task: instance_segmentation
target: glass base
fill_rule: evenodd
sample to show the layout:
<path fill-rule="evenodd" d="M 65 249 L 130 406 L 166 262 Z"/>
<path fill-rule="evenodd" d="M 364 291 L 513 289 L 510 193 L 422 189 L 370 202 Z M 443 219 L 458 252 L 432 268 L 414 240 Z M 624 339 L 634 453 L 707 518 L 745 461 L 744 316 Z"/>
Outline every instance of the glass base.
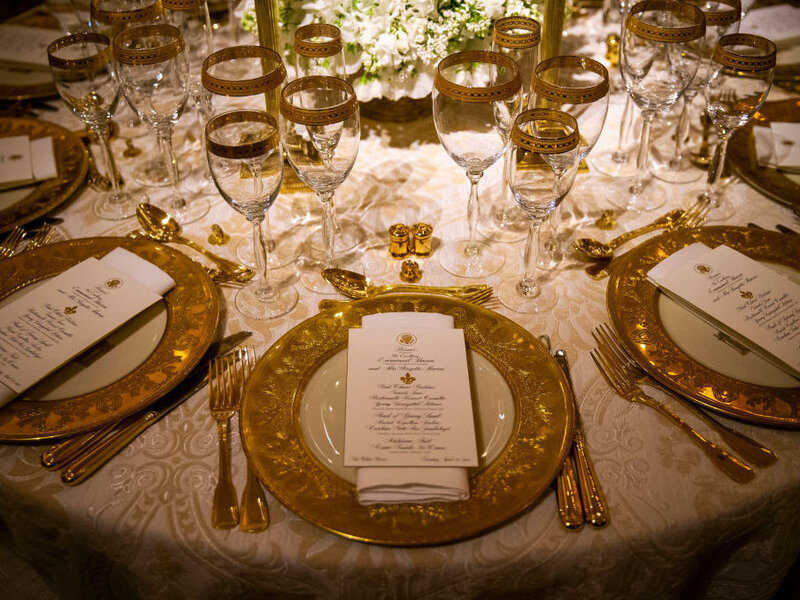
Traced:
<path fill-rule="evenodd" d="M 210 206 L 210 201 L 208 197 L 202 196 L 196 196 L 190 201 L 183 200 L 183 205 L 180 209 L 172 206 L 170 197 L 159 204 L 160 208 L 168 213 L 172 216 L 182 225 L 194 222 L 202 218 L 209 212 Z"/>
<path fill-rule="evenodd" d="M 365 231 L 356 222 L 345 219 L 340 219 L 336 221 L 338 226 L 335 234 L 334 243 L 334 253 L 336 255 L 347 252 L 351 250 L 363 242 L 366 236 Z M 313 251 L 320 252 L 324 252 L 324 246 L 322 232 L 322 228 L 318 227 L 309 235 L 307 241 Z"/>
<path fill-rule="evenodd" d="M 478 225 L 478 232 L 486 239 L 492 242 L 505 243 L 516 243 L 526 238 L 528 229 L 528 222 L 522 209 L 512 204 L 507 206 L 496 205 L 488 207 L 488 218 L 480 221 Z"/>
<path fill-rule="evenodd" d="M 539 314 L 551 310 L 558 300 L 558 294 L 552 286 L 547 287 L 537 286 L 535 295 L 526 296 L 522 294 L 519 288 L 520 278 L 519 276 L 504 279 L 496 289 L 497 296 L 501 303 L 508 308 L 516 312 L 528 314 Z"/>
<path fill-rule="evenodd" d="M 236 308 L 246 317 L 259 320 L 271 319 L 288 313 L 296 304 L 298 300 L 298 291 L 292 286 L 282 286 L 274 285 L 272 295 L 262 296 L 258 291 L 261 283 L 254 283 L 244 287 L 237 292 L 235 299 Z"/>
<path fill-rule="evenodd" d="M 690 183 L 699 180 L 705 173 L 693 165 L 685 153 L 681 158 L 677 160 L 673 160 L 657 165 L 653 170 L 654 176 L 662 181 L 679 184 Z"/>
<path fill-rule="evenodd" d="M 488 244 L 479 241 L 471 242 L 467 240 L 461 240 L 446 244 L 438 253 L 439 262 L 444 269 L 457 276 L 469 278 L 479 278 L 488 276 L 500 270 L 505 262 L 504 255 L 496 251 Z M 473 248 L 474 252 L 467 253 L 467 248 Z"/>
<path fill-rule="evenodd" d="M 711 208 L 708 213 L 705 220 L 707 222 L 717 222 L 726 221 L 731 218 L 736 214 L 736 210 L 733 204 L 729 200 L 715 201 L 712 200 Z"/>
<path fill-rule="evenodd" d="M 144 161 L 135 168 L 132 173 L 133 180 L 139 184 L 148 187 L 168 187 L 171 183 L 165 161 L 162 157 L 155 157 Z M 178 174 L 179 180 L 185 179 L 187 173 L 179 165 Z"/>
<path fill-rule="evenodd" d="M 269 249 L 268 266 L 269 269 L 276 269 L 295 262 L 300 254 L 300 244 L 290 239 L 285 239 L 277 243 L 273 241 L 273 246 Z M 251 240 L 247 235 L 238 241 L 235 248 L 236 256 L 240 262 L 250 267 L 255 267 L 255 259 Z"/>
<path fill-rule="evenodd" d="M 663 187 L 653 180 L 646 183 L 638 194 L 632 194 L 630 190 L 633 183 L 632 179 L 611 186 L 607 193 L 607 200 L 612 204 L 625 210 L 640 212 L 648 212 L 659 208 L 665 204 L 667 199 L 667 194 Z"/>
<path fill-rule="evenodd" d="M 592 168 L 604 175 L 621 178 L 632 177 L 636 175 L 636 156 L 633 150 L 626 152 L 618 153 L 611 150 L 599 153 L 589 159 Z"/>
<path fill-rule="evenodd" d="M 94 214 L 103 219 L 110 220 L 121 220 L 129 218 L 135 215 L 138 203 L 149 203 L 149 198 L 146 194 L 138 193 L 135 196 L 127 192 L 122 191 L 115 194 L 113 192 L 102 196 L 94 202 L 93 206 Z"/>

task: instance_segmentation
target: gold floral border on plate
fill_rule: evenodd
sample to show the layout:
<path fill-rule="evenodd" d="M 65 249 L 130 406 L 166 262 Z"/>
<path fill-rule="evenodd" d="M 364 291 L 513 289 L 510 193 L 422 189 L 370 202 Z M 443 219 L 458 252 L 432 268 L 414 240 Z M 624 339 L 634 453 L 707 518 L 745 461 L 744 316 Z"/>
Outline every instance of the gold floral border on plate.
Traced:
<path fill-rule="evenodd" d="M 296 326 L 275 343 L 257 363 L 242 404 L 240 422 L 244 447 L 257 473 L 275 497 L 301 517 L 329 531 L 357 541 L 394 546 L 416 546 L 448 543 L 474 536 L 505 523 L 532 505 L 554 480 L 571 445 L 574 424 L 573 401 L 565 379 L 557 364 L 530 332 L 500 314 L 454 299 L 432 295 L 396 295 L 355 301 L 338 310 L 323 311 Z M 315 371 L 347 345 L 348 329 L 360 326 L 363 315 L 399 311 L 432 312 L 454 315 L 456 326 L 464 330 L 467 346 L 487 359 L 502 374 L 510 388 L 515 406 L 515 421 L 510 439 L 495 461 L 482 470 L 470 471 L 470 499 L 460 502 L 361 506 L 354 486 L 336 476 L 316 459 L 301 434 L 300 415 L 305 386 Z"/>
<path fill-rule="evenodd" d="M 607 295 L 607 307 L 612 325 L 620 335 L 626 348 L 649 374 L 679 393 L 705 407 L 736 418 L 766 425 L 795 428 L 800 427 L 800 388 L 783 388 L 760 386 L 735 379 L 719 373 L 699 363 L 687 354 L 667 335 L 658 311 L 659 291 L 647 278 L 647 272 L 671 254 L 695 242 L 702 242 L 712 247 L 724 244 L 757 260 L 782 264 L 800 271 L 800 238 L 776 232 L 739 227 L 717 226 L 663 234 L 647 241 L 620 258 L 609 280 Z"/>
<path fill-rule="evenodd" d="M 27 135 L 34 139 L 51 136 L 53 140 L 54 157 L 57 168 L 57 177 L 30 185 L 30 193 L 16 203 L 0 211 L 0 233 L 10 230 L 15 226 L 27 223 L 51 211 L 69 198 L 82 184 L 87 172 L 89 160 L 88 151 L 78 136 L 69 130 L 44 120 L 19 118 L 0 118 L 0 138 L 12 136 Z"/>
<path fill-rule="evenodd" d="M 220 302 L 215 286 L 203 269 L 187 256 L 167 246 L 147 240 L 112 237 L 98 237 L 70 240 L 45 246 L 18 255 L 0 263 L 0 300 L 31 284 L 62 272 L 89 257 L 101 257 L 117 247 L 122 247 L 142 257 L 162 269 L 176 281 L 176 286 L 164 296 L 167 315 L 166 330 L 152 353 L 133 371 L 112 384 L 80 396 L 50 401 L 14 401 L 0 408 L 0 441 L 8 442 L 45 440 L 79 433 L 122 418 L 144 408 L 162 396 L 185 378 L 201 358 L 215 337 L 220 311 Z"/>
<path fill-rule="evenodd" d="M 741 178 L 758 191 L 773 200 L 796 210 L 800 210 L 800 184 L 792 180 L 784 173 L 774 168 L 760 165 L 755 146 L 755 139 L 752 133 L 753 126 L 769 126 L 769 122 L 800 122 L 800 101 L 796 98 L 787 100 L 765 103 L 748 124 L 734 133 L 728 146 L 728 155 L 732 166 Z"/>

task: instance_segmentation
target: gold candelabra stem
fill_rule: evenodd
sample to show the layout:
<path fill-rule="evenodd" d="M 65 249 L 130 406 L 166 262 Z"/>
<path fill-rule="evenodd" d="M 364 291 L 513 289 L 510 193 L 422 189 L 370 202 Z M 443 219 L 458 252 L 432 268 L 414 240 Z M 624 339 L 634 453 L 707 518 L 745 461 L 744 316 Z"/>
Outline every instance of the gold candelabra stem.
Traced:
<path fill-rule="evenodd" d="M 258 31 L 259 44 L 282 54 L 279 44 L 278 11 L 277 0 L 255 0 L 255 9 Z M 276 116 L 278 112 L 280 87 L 265 93 L 266 112 Z"/>
<path fill-rule="evenodd" d="M 565 4 L 565 0 L 548 0 L 544 4 L 544 8 L 542 28 L 542 39 L 540 53 L 540 61 L 559 55 L 566 8 Z"/>

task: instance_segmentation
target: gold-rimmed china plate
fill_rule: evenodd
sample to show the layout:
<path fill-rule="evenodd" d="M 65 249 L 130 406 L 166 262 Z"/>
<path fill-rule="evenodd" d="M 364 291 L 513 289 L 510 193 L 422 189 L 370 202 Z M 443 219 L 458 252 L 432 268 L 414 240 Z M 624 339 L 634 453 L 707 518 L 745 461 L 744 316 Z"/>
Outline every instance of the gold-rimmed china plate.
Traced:
<path fill-rule="evenodd" d="M 415 546 L 447 543 L 471 537 L 503 524 L 531 506 L 555 478 L 570 447 L 573 431 L 573 401 L 562 372 L 547 351 L 530 332 L 499 314 L 455 299 L 432 295 L 397 295 L 354 301 L 341 308 L 320 312 L 286 333 L 258 362 L 243 399 L 240 418 L 243 445 L 258 475 L 276 498 L 298 515 L 327 530 L 355 540 L 386 545 Z M 432 312 L 454 315 L 456 327 L 463 328 L 467 345 L 480 465 L 470 471 L 470 497 L 467 501 L 363 506 L 358 502 L 353 470 L 343 466 L 342 458 L 348 329 L 360 326 L 363 315 L 403 311 Z"/>
<path fill-rule="evenodd" d="M 794 281 L 800 282 L 800 238 L 776 232 L 740 227 L 718 226 L 669 233 L 650 239 L 620 258 L 609 280 L 607 302 L 610 320 L 628 350 L 648 373 L 682 395 L 708 408 L 732 417 L 765 425 L 795 428 L 800 427 L 800 382 L 732 340 L 657 289 L 647 278 L 647 271 L 671 254 L 695 242 L 702 242 L 711 247 L 724 244 L 754 259 L 767 263 Z"/>
<path fill-rule="evenodd" d="M 216 288 L 202 267 L 178 251 L 153 241 L 115 237 L 99 237 L 70 240 L 27 251 L 0 263 L 0 311 L 6 298 L 26 293 L 39 282 L 59 273 L 90 257 L 100 258 L 115 248 L 122 247 L 153 263 L 173 278 L 177 284 L 161 301 L 132 320 L 79 357 L 24 393 L 21 397 L 0 408 L 0 442 L 35 441 L 71 435 L 95 428 L 143 409 L 182 381 L 199 361 L 216 335 L 220 305 Z"/>
<path fill-rule="evenodd" d="M 51 211 L 69 198 L 81 185 L 86 175 L 89 162 L 88 151 L 78 136 L 69 130 L 44 120 L 20 118 L 0 118 L 0 138 L 5 137 L 28 135 L 32 140 L 50 136 L 53 140 L 53 148 L 57 169 L 57 176 L 28 186 L 7 190 L 0 192 L 0 233 L 29 222 Z"/>

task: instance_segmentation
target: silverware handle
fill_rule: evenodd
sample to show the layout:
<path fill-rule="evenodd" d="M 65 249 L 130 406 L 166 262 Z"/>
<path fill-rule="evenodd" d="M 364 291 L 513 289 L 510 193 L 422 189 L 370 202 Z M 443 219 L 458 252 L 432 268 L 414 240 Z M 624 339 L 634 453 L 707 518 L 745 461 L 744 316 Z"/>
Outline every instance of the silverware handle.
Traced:
<path fill-rule="evenodd" d="M 577 429 L 573 441 L 578 479 L 583 507 L 583 512 L 585 520 L 595 527 L 601 528 L 606 526 L 609 521 L 609 513 L 605 498 L 601 488 L 591 459 L 588 453 L 585 437 L 580 429 Z"/>
<path fill-rule="evenodd" d="M 607 243 L 608 246 L 615 249 L 630 240 L 650 232 L 670 227 L 673 221 L 661 221 L 660 217 L 657 221 L 637 228 L 619 235 L 614 238 Z"/>
<path fill-rule="evenodd" d="M 247 475 L 247 481 L 243 492 L 240 510 L 240 515 L 239 526 L 241 530 L 252 533 L 260 532 L 265 530 L 269 523 L 269 518 L 266 498 L 260 482 L 256 476 L 252 468 L 248 458 Z"/>
<path fill-rule="evenodd" d="M 224 258 L 209 250 L 190 239 L 182 236 L 176 236 L 173 241 L 187 246 L 202 254 L 217 264 L 222 269 L 233 273 L 248 272 L 253 271 L 246 266 Z"/>
<path fill-rule="evenodd" d="M 239 518 L 238 509 L 238 500 L 231 476 L 231 450 L 229 432 L 229 420 L 223 420 L 218 423 L 219 451 L 219 478 L 214 494 L 212 508 L 212 526 L 216 528 L 234 528 L 238 523 Z"/>
<path fill-rule="evenodd" d="M 575 468 L 575 465 L 571 451 L 566 458 L 557 479 L 556 487 L 558 511 L 561 522 L 567 529 L 576 531 L 581 529 L 584 523 L 583 510 Z"/>
<path fill-rule="evenodd" d="M 388 284 L 386 285 L 376 286 L 369 291 L 369 296 L 393 293 L 429 293 L 460 296 L 484 291 L 488 289 L 488 285 L 452 286 L 427 286 L 407 284 Z"/>
<path fill-rule="evenodd" d="M 52 446 L 43 452 L 40 459 L 42 466 L 50 470 L 58 469 L 85 449 L 96 443 L 119 424 L 119 422 L 113 422 L 101 428 L 71 437 L 59 443 Z"/>

